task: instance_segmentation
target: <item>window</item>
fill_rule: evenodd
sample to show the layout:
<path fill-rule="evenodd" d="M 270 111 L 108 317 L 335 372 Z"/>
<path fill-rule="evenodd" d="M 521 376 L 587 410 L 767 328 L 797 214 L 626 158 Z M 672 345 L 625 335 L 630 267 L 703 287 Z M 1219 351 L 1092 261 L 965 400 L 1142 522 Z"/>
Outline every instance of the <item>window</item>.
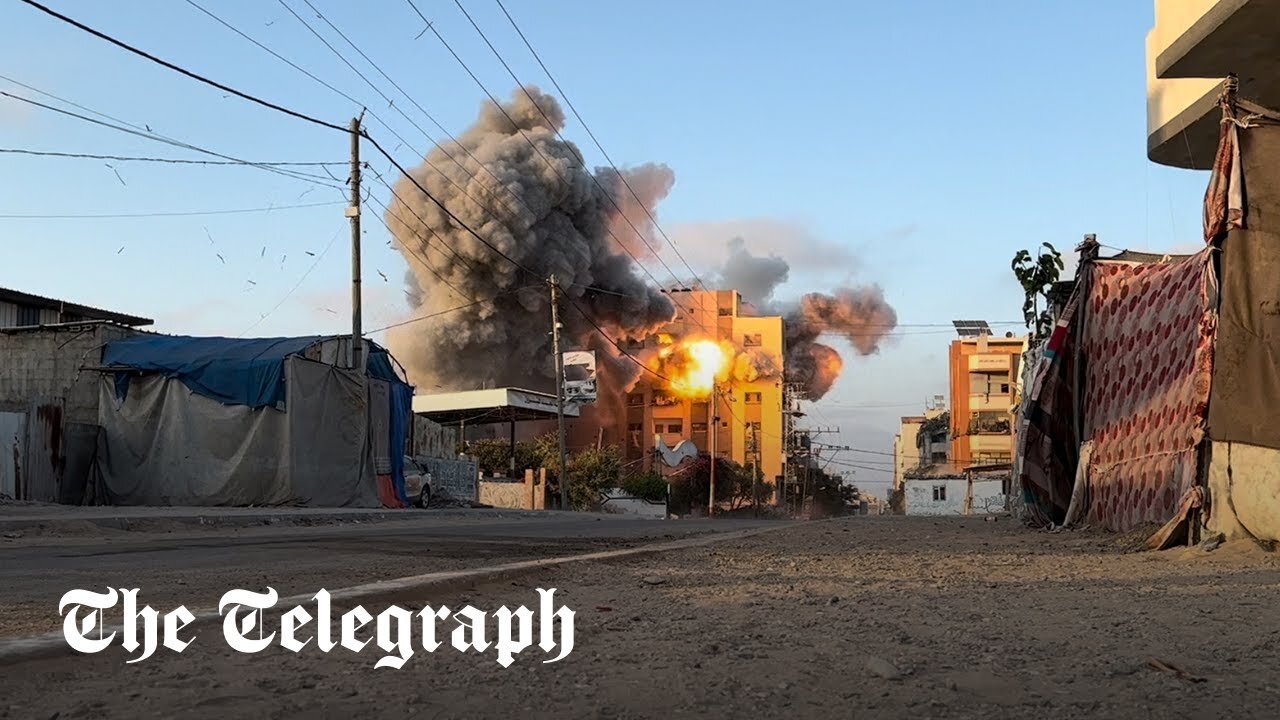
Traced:
<path fill-rule="evenodd" d="M 946 501 L 946 485 L 936 485 L 932 487 L 933 493 L 933 500 L 936 502 L 942 502 Z"/>
<path fill-rule="evenodd" d="M 627 404 L 632 407 L 643 406 L 645 401 L 644 394 L 642 393 L 632 393 L 627 396 Z"/>
<path fill-rule="evenodd" d="M 642 446 L 642 440 L 640 436 L 643 427 L 642 423 L 630 423 L 628 426 L 628 436 L 629 446 L 637 448 Z"/>
<path fill-rule="evenodd" d="M 18 305 L 17 310 L 16 324 L 20 327 L 35 326 L 40 324 L 38 308 Z"/>
<path fill-rule="evenodd" d="M 629 339 L 625 342 L 628 349 L 643 349 L 645 346 L 645 339 Z"/>
<path fill-rule="evenodd" d="M 654 392 L 652 404 L 656 406 L 668 406 L 677 404 L 680 400 L 666 393 L 658 392 Z"/>
<path fill-rule="evenodd" d="M 744 347 L 759 347 L 763 345 L 762 336 L 758 334 L 748 334 L 744 335 L 743 343 Z"/>
<path fill-rule="evenodd" d="M 931 462 L 934 464 L 945 464 L 947 461 L 947 454 L 944 450 L 943 452 L 932 452 Z"/>
<path fill-rule="evenodd" d="M 970 393 L 974 395 L 1009 395 L 1010 387 L 1007 376 L 1003 374 L 972 373 L 970 377 Z"/>
<path fill-rule="evenodd" d="M 654 433 L 659 435 L 664 433 L 664 425 L 660 423 L 654 425 Z"/>
<path fill-rule="evenodd" d="M 667 426 L 667 433 L 672 434 L 681 434 L 683 431 L 683 427 L 682 422 L 677 422 L 675 423 L 669 423 Z"/>
<path fill-rule="evenodd" d="M 732 308 L 722 308 L 724 307 L 718 309 L 718 316 L 723 317 L 732 316 Z"/>
<path fill-rule="evenodd" d="M 762 393 L 758 392 L 746 392 L 744 395 L 745 404 L 760 404 L 762 401 Z"/>
<path fill-rule="evenodd" d="M 695 422 L 691 424 L 691 429 L 694 434 L 700 433 L 705 434 L 707 431 L 707 424 L 702 422 Z"/>

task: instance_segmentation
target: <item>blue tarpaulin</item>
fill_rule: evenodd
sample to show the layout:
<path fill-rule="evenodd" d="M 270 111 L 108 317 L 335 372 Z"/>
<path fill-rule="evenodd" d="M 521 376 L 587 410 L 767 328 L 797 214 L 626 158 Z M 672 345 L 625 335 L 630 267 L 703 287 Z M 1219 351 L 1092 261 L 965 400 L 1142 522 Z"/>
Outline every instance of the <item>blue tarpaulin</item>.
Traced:
<path fill-rule="evenodd" d="M 287 357 L 303 353 L 307 348 L 326 339 L 322 336 L 287 338 L 239 339 L 212 337 L 155 336 L 138 336 L 109 343 L 104 350 L 103 362 L 106 367 L 156 374 L 178 379 L 194 392 L 229 405 L 243 405 L 255 408 L 277 405 L 284 400 L 284 361 Z M 117 393 L 122 399 L 127 393 L 128 373 L 117 373 Z"/>

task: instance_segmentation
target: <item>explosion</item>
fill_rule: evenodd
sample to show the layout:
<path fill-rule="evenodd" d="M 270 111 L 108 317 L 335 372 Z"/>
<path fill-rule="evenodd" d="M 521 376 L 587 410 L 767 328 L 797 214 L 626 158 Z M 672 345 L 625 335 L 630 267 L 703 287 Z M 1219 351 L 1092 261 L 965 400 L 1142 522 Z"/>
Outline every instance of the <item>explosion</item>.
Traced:
<path fill-rule="evenodd" d="M 565 117 L 557 101 L 533 87 L 518 88 L 502 107 L 486 102 L 476 122 L 453 141 L 432 150 L 419 166 L 398 181 L 386 215 L 397 248 L 409 267 L 406 291 L 414 317 L 433 318 L 428 322 L 409 322 L 388 332 L 388 345 L 407 370 L 412 383 L 430 391 L 468 390 L 486 386 L 553 387 L 555 375 L 550 333 L 550 299 L 545 279 L 555 273 L 566 299 L 562 320 L 566 347 L 596 350 L 601 383 L 615 392 L 601 392 L 601 405 L 612 402 L 621 409 L 620 390 L 633 382 L 640 371 L 594 329 L 597 324 L 617 340 L 647 337 L 675 317 L 671 299 L 644 281 L 637 265 L 618 245 L 619 240 L 640 243 L 635 233 L 653 234 L 650 217 L 675 180 L 669 167 L 649 164 L 632 168 L 587 170 L 577 147 L 558 136 Z M 472 235 L 472 230 L 530 272 L 526 273 Z M 417 188 L 420 184 L 452 211 L 451 218 Z M 631 220 L 625 235 L 617 229 L 617 240 L 609 234 L 624 215 Z M 625 188 L 623 177 L 640 198 L 639 203 Z"/>
<path fill-rule="evenodd" d="M 715 384 L 727 380 L 733 353 L 719 343 L 709 339 L 698 339 L 667 346 L 659 351 L 655 371 L 669 379 L 666 389 L 679 397 L 693 399 L 706 399 L 712 394 Z"/>

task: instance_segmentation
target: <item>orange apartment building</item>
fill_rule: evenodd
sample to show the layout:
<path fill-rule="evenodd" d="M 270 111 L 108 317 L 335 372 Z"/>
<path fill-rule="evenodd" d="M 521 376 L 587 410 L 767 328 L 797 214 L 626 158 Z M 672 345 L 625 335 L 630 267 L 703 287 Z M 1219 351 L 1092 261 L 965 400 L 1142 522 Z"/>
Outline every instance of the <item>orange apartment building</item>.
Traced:
<path fill-rule="evenodd" d="M 1011 412 L 1024 344 L 1023 337 L 996 338 L 989 335 L 962 337 L 951 342 L 949 357 L 950 376 L 951 462 L 958 467 L 1012 462 L 1013 454 L 1013 419 Z"/>

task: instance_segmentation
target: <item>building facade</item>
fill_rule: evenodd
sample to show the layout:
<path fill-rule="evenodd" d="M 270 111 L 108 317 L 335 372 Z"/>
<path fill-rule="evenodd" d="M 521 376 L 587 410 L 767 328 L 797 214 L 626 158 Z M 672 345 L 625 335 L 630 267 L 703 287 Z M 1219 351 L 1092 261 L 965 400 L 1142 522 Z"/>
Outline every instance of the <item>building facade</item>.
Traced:
<path fill-rule="evenodd" d="M 1275 28 L 1280 27 L 1280 5 L 1271 0 L 1155 0 L 1155 23 L 1146 40 L 1148 129 L 1148 156 L 1152 161 L 1165 165 L 1193 169 L 1210 169 L 1216 153 L 1221 117 L 1217 102 L 1225 78 L 1231 73 L 1238 75 L 1240 96 L 1274 109 L 1280 106 L 1280 54 L 1275 53 Z"/>
<path fill-rule="evenodd" d="M 1016 383 L 1020 373 L 1020 361 L 1025 342 L 1022 338 L 982 336 L 958 338 L 952 342 L 949 355 L 950 377 L 951 463 L 960 469 L 975 464 L 989 465 L 1012 462 L 1014 447 L 1014 430 L 1011 412 L 1013 406 Z"/>
<path fill-rule="evenodd" d="M 660 381 L 646 374 L 628 395 L 621 428 L 625 428 L 624 446 L 626 457 L 650 467 L 656 437 L 670 447 L 688 438 L 701 451 L 710 452 L 713 431 L 716 455 L 750 467 L 758 467 L 765 481 L 779 485 L 784 474 L 785 462 L 784 393 L 781 362 L 785 354 L 783 318 L 779 316 L 757 316 L 735 290 L 705 291 L 679 290 L 670 295 L 679 308 L 677 319 L 648 341 L 632 343 L 627 350 L 643 357 L 663 345 L 701 337 L 726 342 L 754 361 L 756 372 L 735 372 L 733 379 L 717 387 L 716 399 L 684 399 L 664 390 Z M 720 420 L 712 421 L 712 407 Z"/>
<path fill-rule="evenodd" d="M 0 287 L 0 328 L 13 328 L 95 321 L 104 321 L 127 327 L 141 327 L 150 325 L 154 322 L 150 319 L 100 309 L 61 300 L 40 296 Z"/>

